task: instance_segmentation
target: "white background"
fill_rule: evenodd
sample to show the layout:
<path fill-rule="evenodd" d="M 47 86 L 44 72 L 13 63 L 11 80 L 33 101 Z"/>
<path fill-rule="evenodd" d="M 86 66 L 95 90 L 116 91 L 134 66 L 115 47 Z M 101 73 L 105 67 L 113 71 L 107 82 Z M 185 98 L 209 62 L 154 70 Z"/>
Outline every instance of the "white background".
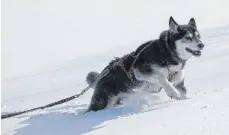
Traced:
<path fill-rule="evenodd" d="M 198 23 L 198 27 L 201 29 L 228 24 L 229 20 L 228 7 L 228 0 L 192 0 L 188 1 L 180 0 L 3 0 L 2 55 L 3 79 L 8 79 L 22 75 L 36 72 L 43 68 L 87 55 L 95 54 L 109 50 L 116 46 L 137 45 L 145 41 L 157 37 L 160 32 L 168 27 L 168 20 L 171 15 L 180 23 L 186 23 L 190 17 L 194 17 Z"/>

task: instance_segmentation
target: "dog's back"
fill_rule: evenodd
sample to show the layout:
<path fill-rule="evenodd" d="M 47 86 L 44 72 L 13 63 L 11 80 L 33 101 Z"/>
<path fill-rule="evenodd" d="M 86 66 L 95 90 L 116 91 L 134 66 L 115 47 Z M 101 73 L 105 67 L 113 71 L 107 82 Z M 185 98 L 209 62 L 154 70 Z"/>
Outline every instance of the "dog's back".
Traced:
<path fill-rule="evenodd" d="M 100 74 L 98 72 L 92 71 L 88 73 L 86 77 L 86 81 L 88 85 L 92 85 L 91 86 L 94 90 L 96 83 L 95 82 L 99 80 L 97 79 L 101 76 L 100 75 L 104 73 L 104 70 L 105 72 L 108 68 L 108 70 L 114 66 L 115 66 L 115 62 L 116 64 L 121 58 L 116 57 L 116 58 L 109 63 L 102 71 Z"/>
<path fill-rule="evenodd" d="M 115 66 L 113 65 L 123 59 L 131 59 L 125 63 L 124 64 L 124 65 L 126 69 L 126 70 L 130 70 L 131 65 L 135 58 L 133 57 L 137 57 L 138 53 L 145 47 L 151 43 L 153 41 L 148 41 L 144 43 L 138 47 L 135 51 L 130 53 L 130 54 L 125 55 L 122 57 L 121 58 L 117 57 L 108 64 L 109 65 L 105 67 L 101 73 L 102 75 L 103 71 L 104 71 L 109 68 L 113 66 Z M 100 75 L 98 72 L 92 71 L 88 73 L 86 77 L 86 81 L 89 86 L 90 84 L 93 89 L 94 89 L 96 84 L 95 82 L 97 81 Z"/>

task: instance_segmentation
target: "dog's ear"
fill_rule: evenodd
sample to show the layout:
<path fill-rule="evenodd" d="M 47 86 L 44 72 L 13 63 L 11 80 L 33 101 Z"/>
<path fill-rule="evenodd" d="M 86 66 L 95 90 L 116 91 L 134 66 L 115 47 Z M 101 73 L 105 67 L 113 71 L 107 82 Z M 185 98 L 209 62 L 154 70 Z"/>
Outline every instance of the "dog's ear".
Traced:
<path fill-rule="evenodd" d="M 169 20 L 169 29 L 172 31 L 177 32 L 178 25 L 175 21 L 172 16 L 171 16 Z"/>
<path fill-rule="evenodd" d="M 193 27 L 197 28 L 196 25 L 195 19 L 193 18 L 191 18 L 188 24 L 189 25 L 193 26 Z"/>

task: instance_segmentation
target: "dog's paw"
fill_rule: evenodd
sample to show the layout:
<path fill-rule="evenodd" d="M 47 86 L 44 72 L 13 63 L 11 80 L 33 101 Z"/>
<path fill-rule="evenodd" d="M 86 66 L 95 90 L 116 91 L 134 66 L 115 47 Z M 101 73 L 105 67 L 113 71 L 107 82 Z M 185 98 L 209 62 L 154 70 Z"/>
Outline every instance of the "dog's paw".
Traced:
<path fill-rule="evenodd" d="M 183 100 L 187 99 L 187 95 L 185 94 L 181 94 L 180 98 L 179 99 L 179 100 Z"/>
<path fill-rule="evenodd" d="M 180 100 L 181 98 L 181 96 L 179 92 L 175 91 L 170 91 L 172 92 L 167 93 L 168 97 L 172 98 L 170 99 L 175 99 Z"/>

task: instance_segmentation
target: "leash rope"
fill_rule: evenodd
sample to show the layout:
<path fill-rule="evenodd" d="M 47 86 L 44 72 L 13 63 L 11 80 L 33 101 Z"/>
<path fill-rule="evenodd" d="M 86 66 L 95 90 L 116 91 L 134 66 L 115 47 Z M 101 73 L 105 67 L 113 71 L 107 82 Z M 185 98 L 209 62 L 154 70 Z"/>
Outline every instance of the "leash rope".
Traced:
<path fill-rule="evenodd" d="M 43 109 L 51 107 L 67 102 L 77 98 L 81 96 L 91 88 L 91 85 L 89 85 L 89 86 L 82 90 L 81 93 L 74 95 L 58 101 L 42 106 L 34 108 L 27 110 L 17 112 L 5 114 L 1 115 L 1 119 L 3 119 L 15 116 L 29 112 L 35 111 L 36 110 Z"/>
<path fill-rule="evenodd" d="M 92 84 L 88 86 L 84 89 L 81 92 L 81 93 L 71 96 L 55 102 L 42 106 L 26 110 L 12 113 L 9 113 L 1 115 L 1 119 L 4 119 L 15 116 L 29 112 L 36 111 L 36 110 L 40 110 L 40 109 L 42 110 L 46 108 L 52 107 L 58 105 L 72 100 L 80 97 L 81 96 L 90 89 L 93 84 L 94 86 L 94 83 L 92 83 Z M 124 71 L 127 76 L 131 81 L 132 83 L 133 81 L 133 72 L 130 70 L 127 71 L 125 68 L 124 64 L 124 60 L 122 59 L 118 59 L 120 60 L 116 63 L 118 67 L 119 65 L 123 71 Z M 100 74 L 100 76 L 96 79 L 98 80 L 102 77 L 106 75 L 108 73 L 109 73 L 110 68 L 106 69 Z M 97 80 L 95 83 L 96 84 Z"/>

